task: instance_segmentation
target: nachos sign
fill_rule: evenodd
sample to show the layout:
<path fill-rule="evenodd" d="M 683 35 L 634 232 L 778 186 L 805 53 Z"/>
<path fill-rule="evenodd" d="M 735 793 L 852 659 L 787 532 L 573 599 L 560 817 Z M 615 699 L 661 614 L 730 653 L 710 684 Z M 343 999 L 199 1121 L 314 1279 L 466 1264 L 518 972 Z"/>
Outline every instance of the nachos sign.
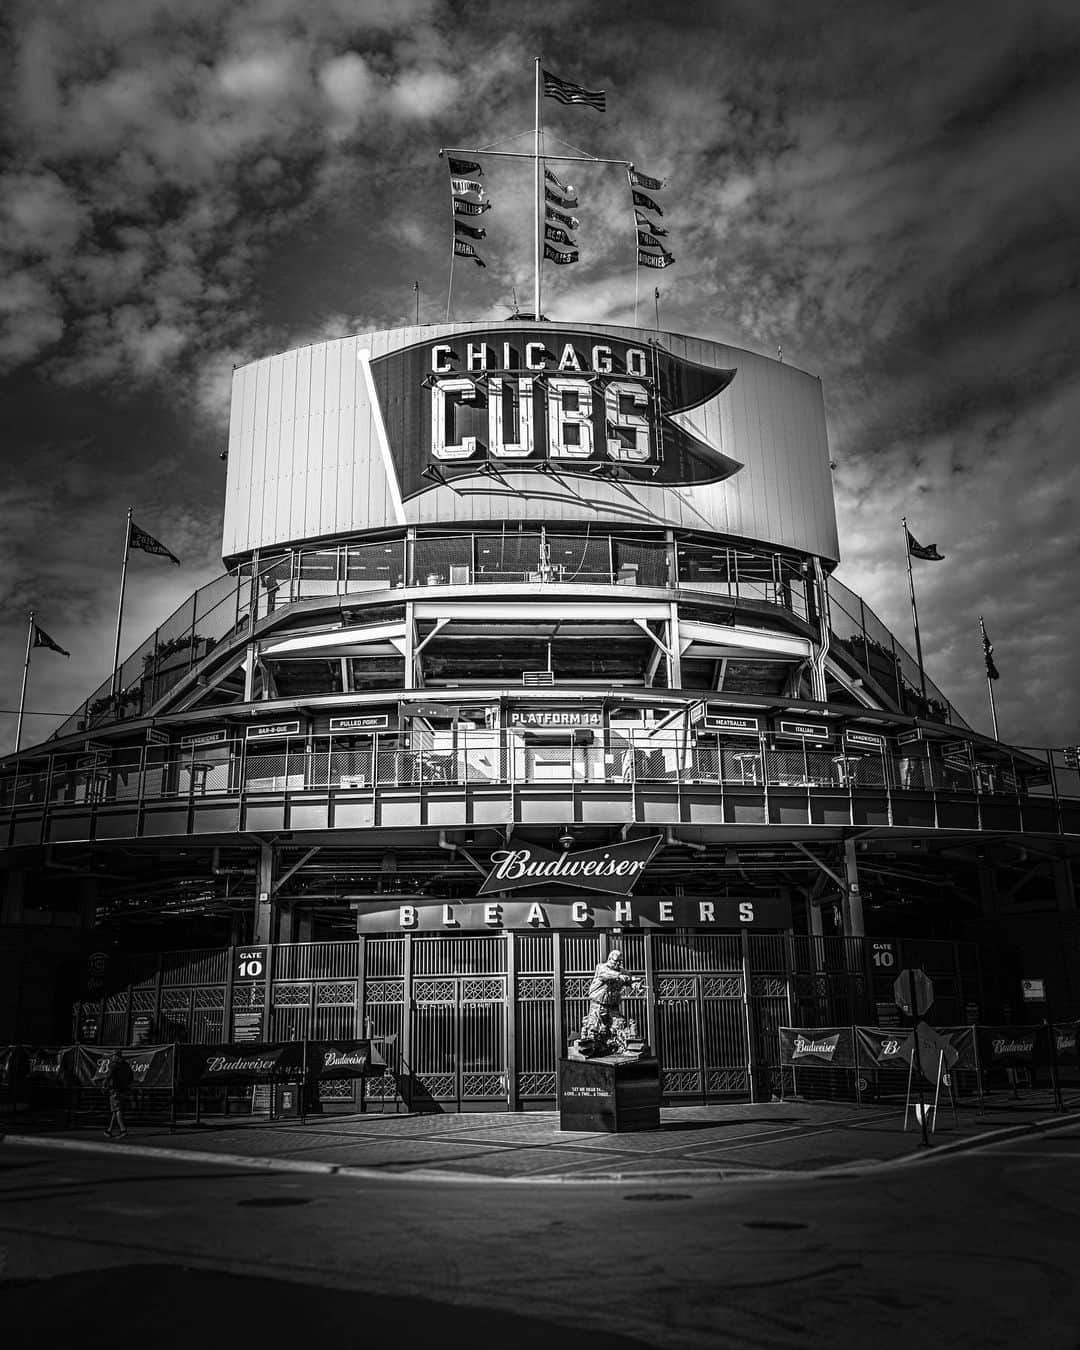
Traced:
<path fill-rule="evenodd" d="M 372 373 L 403 498 L 414 496 L 444 481 L 475 474 L 530 469 L 553 474 L 594 473 L 605 467 L 618 469 L 621 476 L 669 485 L 716 482 L 730 477 L 743 466 L 691 429 L 684 415 L 718 397 L 736 376 L 734 369 L 715 369 L 679 359 L 661 348 L 567 330 L 508 326 L 412 346 L 372 361 Z"/>

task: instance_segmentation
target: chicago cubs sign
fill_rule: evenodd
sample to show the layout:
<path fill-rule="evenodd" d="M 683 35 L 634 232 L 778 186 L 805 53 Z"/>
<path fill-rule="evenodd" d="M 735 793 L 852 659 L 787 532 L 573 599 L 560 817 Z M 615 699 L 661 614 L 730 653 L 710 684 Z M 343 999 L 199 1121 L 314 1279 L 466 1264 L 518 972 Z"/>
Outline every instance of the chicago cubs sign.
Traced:
<path fill-rule="evenodd" d="M 674 485 L 720 481 L 737 472 L 741 465 L 683 424 L 679 417 L 719 396 L 737 374 L 733 369 L 715 369 L 679 359 L 662 348 L 553 328 L 506 327 L 445 338 L 394 352 L 372 362 L 372 373 L 403 498 L 414 496 L 443 481 L 497 470 L 584 474 L 617 468 L 621 476 Z"/>

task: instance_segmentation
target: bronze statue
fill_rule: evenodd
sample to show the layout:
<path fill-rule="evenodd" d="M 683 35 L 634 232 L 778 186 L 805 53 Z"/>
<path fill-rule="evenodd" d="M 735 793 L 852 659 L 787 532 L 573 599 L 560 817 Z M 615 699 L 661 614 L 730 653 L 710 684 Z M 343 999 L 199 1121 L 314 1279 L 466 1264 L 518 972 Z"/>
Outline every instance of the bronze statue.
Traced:
<path fill-rule="evenodd" d="M 637 1059 L 644 1051 L 645 1047 L 634 1020 L 623 1015 L 621 1008 L 624 992 L 640 997 L 645 991 L 644 984 L 622 970 L 622 952 L 614 949 L 606 959 L 596 966 L 588 992 L 589 1008 L 577 1039 L 571 1042 L 569 1049 L 570 1057 L 588 1059 L 614 1055 Z"/>

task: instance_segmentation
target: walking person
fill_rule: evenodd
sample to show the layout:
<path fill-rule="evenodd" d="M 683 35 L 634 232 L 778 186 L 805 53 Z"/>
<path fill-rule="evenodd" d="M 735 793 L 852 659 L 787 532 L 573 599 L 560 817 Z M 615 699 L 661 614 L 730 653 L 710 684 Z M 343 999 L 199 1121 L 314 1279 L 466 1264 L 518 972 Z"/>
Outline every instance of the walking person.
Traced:
<path fill-rule="evenodd" d="M 114 1126 L 118 1131 L 118 1137 L 126 1137 L 127 1131 L 123 1116 L 124 1095 L 133 1081 L 132 1070 L 123 1058 L 120 1049 L 116 1048 L 107 1062 L 105 1085 L 110 1113 L 109 1123 L 105 1131 L 105 1138 L 113 1138 Z"/>

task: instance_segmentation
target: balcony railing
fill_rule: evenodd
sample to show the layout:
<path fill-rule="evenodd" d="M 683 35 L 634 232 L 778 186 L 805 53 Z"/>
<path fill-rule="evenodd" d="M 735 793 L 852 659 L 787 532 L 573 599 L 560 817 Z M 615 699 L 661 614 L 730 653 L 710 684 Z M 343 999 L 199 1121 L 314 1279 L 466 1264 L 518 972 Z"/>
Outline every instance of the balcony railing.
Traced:
<path fill-rule="evenodd" d="M 296 793 L 371 793 L 377 789 L 434 786 L 550 785 L 568 789 L 581 785 L 716 785 L 729 790 L 824 790 L 840 794 L 914 792 L 1047 801 L 1080 799 L 1078 774 L 1061 764 L 1055 751 L 1000 756 L 987 763 L 957 755 L 903 754 L 890 749 L 857 753 L 838 742 L 828 747 L 806 743 L 779 748 L 760 741 L 693 740 L 664 734 L 614 734 L 580 745 L 581 732 L 532 744 L 512 731 L 474 729 L 421 745 L 394 731 L 363 738 L 324 736 L 288 738 L 270 751 L 237 739 L 182 751 L 153 746 L 131 751 L 128 764 L 108 763 L 86 755 L 67 767 L 57 763 L 51 771 L 0 778 L 0 810 L 131 803 L 243 795 L 281 796 Z"/>
<path fill-rule="evenodd" d="M 784 607 L 806 621 L 810 616 L 806 584 L 798 563 L 774 551 L 621 538 L 607 535 L 585 536 L 545 532 L 473 533 L 290 550 L 259 561 L 254 582 L 251 563 L 218 578 L 194 593 L 122 663 L 116 682 L 111 674 L 54 732 L 56 738 L 142 716 L 218 644 L 284 606 L 325 597 L 347 597 L 411 586 L 485 586 L 514 584 L 687 587 L 740 600 L 760 601 Z"/>

